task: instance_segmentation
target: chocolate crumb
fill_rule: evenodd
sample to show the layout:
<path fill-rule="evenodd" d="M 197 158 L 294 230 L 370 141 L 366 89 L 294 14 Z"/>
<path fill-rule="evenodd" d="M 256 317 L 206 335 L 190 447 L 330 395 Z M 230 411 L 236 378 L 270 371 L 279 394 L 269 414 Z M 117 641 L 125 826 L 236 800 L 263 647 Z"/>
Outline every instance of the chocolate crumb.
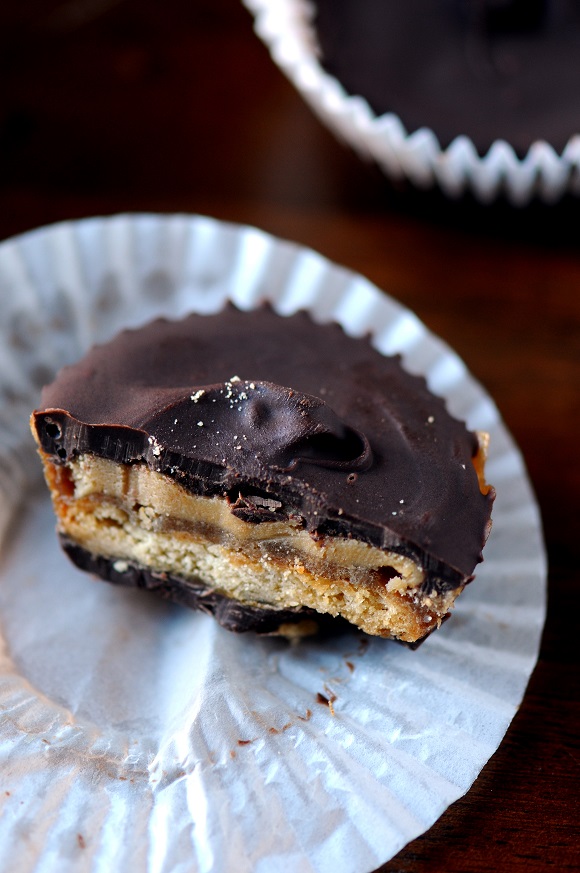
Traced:
<path fill-rule="evenodd" d="M 336 694 L 325 684 L 324 687 L 328 697 L 330 703 L 333 703 L 337 698 Z"/>
<path fill-rule="evenodd" d="M 271 727 L 268 729 L 268 733 L 277 735 L 284 732 L 289 729 L 292 725 L 292 722 L 288 722 L 285 724 L 280 728 Z"/>
<path fill-rule="evenodd" d="M 333 702 L 337 697 L 333 696 L 333 699 L 329 699 L 319 692 L 318 691 L 316 698 L 317 703 L 327 706 L 329 710 L 331 715 L 334 716 L 335 712 Z"/>
<path fill-rule="evenodd" d="M 319 692 L 317 694 L 317 702 L 324 705 L 328 706 L 331 716 L 335 716 L 335 712 L 333 704 L 336 699 L 337 699 L 335 694 L 325 685 L 325 690 L 329 696 L 327 698 Z"/>
<path fill-rule="evenodd" d="M 369 640 L 365 638 L 361 638 L 359 644 L 358 653 L 356 653 L 360 656 L 361 656 L 365 654 L 368 648 L 369 644 Z"/>

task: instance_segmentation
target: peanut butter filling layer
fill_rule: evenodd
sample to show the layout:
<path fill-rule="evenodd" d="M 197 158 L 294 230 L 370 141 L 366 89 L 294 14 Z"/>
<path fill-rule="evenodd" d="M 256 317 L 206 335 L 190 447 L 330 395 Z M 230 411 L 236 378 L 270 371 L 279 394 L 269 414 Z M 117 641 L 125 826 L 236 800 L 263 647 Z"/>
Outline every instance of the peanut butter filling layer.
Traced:
<path fill-rule="evenodd" d="M 123 465 L 85 453 L 63 466 L 55 465 L 43 454 L 45 473 L 52 494 L 60 532 L 89 552 L 114 561 L 130 562 L 189 581 L 202 582 L 215 591 L 248 607 L 290 609 L 304 606 L 321 613 L 340 616 L 370 634 L 413 642 L 438 625 L 446 614 L 460 590 L 443 593 L 423 591 L 424 572 L 412 559 L 376 548 L 357 540 L 335 537 L 312 538 L 297 519 L 256 523 L 245 521 L 232 514 L 230 503 L 224 498 L 192 495 L 171 479 L 148 468 L 145 464 Z"/>

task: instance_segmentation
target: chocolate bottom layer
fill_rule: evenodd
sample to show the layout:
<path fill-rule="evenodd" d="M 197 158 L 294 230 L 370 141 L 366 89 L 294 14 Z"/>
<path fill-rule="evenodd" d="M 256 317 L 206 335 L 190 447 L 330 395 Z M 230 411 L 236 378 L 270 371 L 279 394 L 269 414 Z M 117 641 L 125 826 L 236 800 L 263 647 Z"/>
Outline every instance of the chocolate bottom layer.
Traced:
<path fill-rule="evenodd" d="M 59 538 L 63 549 L 78 568 L 112 584 L 150 591 L 163 598 L 187 607 L 213 616 L 221 626 L 230 631 L 240 633 L 251 631 L 261 634 L 294 637 L 311 635 L 316 633 L 339 634 L 355 627 L 343 619 L 318 613 L 308 608 L 286 609 L 260 608 L 242 604 L 219 593 L 199 580 L 185 580 L 169 573 L 155 571 L 124 560 L 109 559 L 89 552 L 60 533 Z"/>

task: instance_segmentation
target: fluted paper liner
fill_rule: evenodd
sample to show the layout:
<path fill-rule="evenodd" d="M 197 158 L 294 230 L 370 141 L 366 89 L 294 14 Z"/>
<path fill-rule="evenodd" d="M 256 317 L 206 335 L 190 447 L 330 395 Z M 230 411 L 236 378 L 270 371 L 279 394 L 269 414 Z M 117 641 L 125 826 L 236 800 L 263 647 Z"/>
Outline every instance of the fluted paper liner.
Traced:
<path fill-rule="evenodd" d="M 255 15 L 255 31 L 268 47 L 273 59 L 324 123 L 363 157 L 374 160 L 387 176 L 396 180 L 407 179 L 420 188 L 439 187 L 448 197 L 455 198 L 469 190 L 482 203 L 490 203 L 502 194 L 516 206 L 525 206 L 534 197 L 549 203 L 556 202 L 567 193 L 580 194 L 580 130 L 570 138 L 560 155 L 547 140 L 534 141 L 521 159 L 510 143 L 500 139 L 494 141 L 485 155 L 480 156 L 472 140 L 466 135 L 458 136 L 447 148 L 442 148 L 435 133 L 428 126 L 408 132 L 396 113 L 375 114 L 364 97 L 349 94 L 336 78 L 326 72 L 320 63 L 312 21 L 314 5 L 308 0 L 243 0 L 244 5 Z"/>
<path fill-rule="evenodd" d="M 497 748 L 521 700 L 536 659 L 545 612 L 545 562 L 538 512 L 520 457 L 493 404 L 453 352 L 427 331 L 417 318 L 363 278 L 334 265 L 312 251 L 279 241 L 255 229 L 224 224 L 202 217 L 140 215 L 66 223 L 30 233 L 0 245 L 1 340 L 0 345 L 0 502 L 4 539 L 0 568 L 0 776 L 0 869 L 17 872 L 170 873 L 199 871 L 357 873 L 374 869 L 431 826 L 449 804 L 465 793 Z M 306 307 L 319 321 L 338 320 L 354 336 L 369 332 L 381 353 L 401 352 L 408 369 L 425 374 L 433 391 L 446 397 L 451 412 L 492 433 L 488 477 L 497 489 L 493 531 L 475 581 L 461 596 L 452 618 L 416 652 L 354 631 L 329 641 L 288 642 L 227 633 L 209 618 L 136 592 L 94 581 L 74 568 L 61 553 L 27 422 L 42 383 L 96 342 L 155 316 L 217 311 L 228 298 L 247 310 L 267 298 L 282 315 Z"/>

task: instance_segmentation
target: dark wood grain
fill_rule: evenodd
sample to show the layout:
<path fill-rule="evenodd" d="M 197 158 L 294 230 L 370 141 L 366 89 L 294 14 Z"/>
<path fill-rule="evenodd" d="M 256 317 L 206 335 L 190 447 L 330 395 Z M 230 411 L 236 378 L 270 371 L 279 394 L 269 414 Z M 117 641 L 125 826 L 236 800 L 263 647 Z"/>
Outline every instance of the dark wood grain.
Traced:
<path fill-rule="evenodd" d="M 254 225 L 307 245 L 361 273 L 414 310 L 422 320 L 456 350 L 494 398 L 522 450 L 541 507 L 550 562 L 549 613 L 539 662 L 520 710 L 500 748 L 466 797 L 454 804 L 430 830 L 381 868 L 386 873 L 579 870 L 580 694 L 577 621 L 580 470 L 578 446 L 580 427 L 580 202 L 570 199 L 557 206 L 516 210 L 503 203 L 485 209 L 468 199 L 453 204 L 438 195 L 394 187 L 340 144 L 321 126 L 276 68 L 253 33 L 251 18 L 236 0 L 25 0 L 0 7 L 0 238 L 57 220 L 124 211 L 199 212 Z"/>

